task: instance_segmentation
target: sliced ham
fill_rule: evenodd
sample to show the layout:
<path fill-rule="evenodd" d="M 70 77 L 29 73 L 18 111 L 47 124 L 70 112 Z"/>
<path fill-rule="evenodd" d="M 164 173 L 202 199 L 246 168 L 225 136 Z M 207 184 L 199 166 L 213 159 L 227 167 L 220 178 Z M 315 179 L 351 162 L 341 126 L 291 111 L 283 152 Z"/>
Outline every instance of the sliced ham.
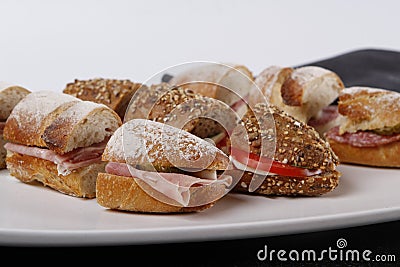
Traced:
<path fill-rule="evenodd" d="M 359 147 L 374 147 L 383 145 L 388 144 L 394 142 L 400 141 L 400 133 L 395 134 L 391 135 L 381 135 L 373 132 L 367 131 L 360 131 L 353 133 L 346 133 L 342 135 L 339 134 L 339 127 L 337 126 L 326 132 L 326 137 L 335 141 L 339 143 L 343 143 L 348 144 L 352 146 Z"/>
<path fill-rule="evenodd" d="M 45 148 L 35 147 L 31 147 L 23 145 L 12 143 L 7 143 L 3 146 L 8 150 L 17 153 L 34 157 L 50 161 L 58 165 L 59 174 L 65 175 L 69 174 L 72 170 L 87 166 L 101 161 L 101 156 L 103 152 L 106 145 L 106 141 L 98 143 L 88 147 L 78 148 L 72 151 L 62 155 L 58 154 L 51 150 Z"/>
<path fill-rule="evenodd" d="M 150 186 L 155 190 L 185 206 L 189 205 L 190 197 L 190 188 L 193 186 L 205 186 L 213 184 L 223 184 L 228 188 L 232 182 L 232 177 L 227 175 L 220 176 L 216 179 L 205 179 L 179 173 L 172 173 L 152 172 L 140 170 L 137 169 L 124 163 L 110 162 L 106 165 L 106 173 L 128 177 L 134 177 L 140 179 Z"/>

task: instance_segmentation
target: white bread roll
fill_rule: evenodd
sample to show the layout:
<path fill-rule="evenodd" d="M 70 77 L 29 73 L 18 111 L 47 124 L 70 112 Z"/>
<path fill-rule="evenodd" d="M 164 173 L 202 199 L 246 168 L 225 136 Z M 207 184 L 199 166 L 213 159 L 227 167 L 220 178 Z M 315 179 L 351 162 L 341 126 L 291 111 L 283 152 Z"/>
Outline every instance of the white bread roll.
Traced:
<path fill-rule="evenodd" d="M 174 76 L 169 82 L 171 84 L 189 88 L 195 92 L 205 96 L 223 101 L 230 106 L 237 102 L 238 100 L 247 98 L 253 84 L 254 79 L 251 71 L 244 65 L 228 63 L 229 64 L 216 64 L 210 63 L 193 67 Z"/>
<path fill-rule="evenodd" d="M 269 104 L 274 105 L 300 121 L 308 123 L 310 119 L 319 117 L 324 108 L 333 103 L 339 95 L 340 91 L 344 88 L 344 84 L 338 75 L 332 71 L 321 67 L 313 66 L 308 66 L 296 68 L 287 68 L 276 66 L 270 66 L 264 70 L 256 77 L 255 82 Z M 249 103 L 253 106 L 263 100 L 259 95 L 254 94 Z M 321 127 L 320 133 L 328 128 L 329 127 Z M 328 126 L 330 127 L 335 126 L 337 122 Z"/>

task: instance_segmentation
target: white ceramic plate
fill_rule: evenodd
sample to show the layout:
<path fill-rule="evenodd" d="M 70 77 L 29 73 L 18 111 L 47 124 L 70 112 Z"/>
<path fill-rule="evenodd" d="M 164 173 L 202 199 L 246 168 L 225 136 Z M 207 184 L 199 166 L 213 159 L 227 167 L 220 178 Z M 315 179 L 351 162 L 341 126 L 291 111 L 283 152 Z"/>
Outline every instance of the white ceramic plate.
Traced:
<path fill-rule="evenodd" d="M 25 184 L 10 176 L 6 170 L 0 171 L 0 245 L 47 246 L 118 245 L 170 243 L 192 241 L 204 241 L 245 238 L 289 234 L 354 226 L 400 219 L 400 169 L 382 169 L 343 165 L 339 168 L 343 175 L 339 186 L 332 192 L 320 197 L 294 198 L 278 197 L 272 198 L 234 194 L 230 193 L 213 207 L 205 211 L 193 214 L 169 215 L 148 215 L 108 210 L 98 205 L 95 199 L 87 200 L 64 195 L 39 184 Z"/>

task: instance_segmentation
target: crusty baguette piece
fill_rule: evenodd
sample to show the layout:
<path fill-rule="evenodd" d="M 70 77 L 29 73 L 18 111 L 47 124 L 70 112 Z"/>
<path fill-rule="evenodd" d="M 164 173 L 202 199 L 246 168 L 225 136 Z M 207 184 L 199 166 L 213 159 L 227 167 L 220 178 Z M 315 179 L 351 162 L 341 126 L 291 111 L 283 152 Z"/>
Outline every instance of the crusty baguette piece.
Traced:
<path fill-rule="evenodd" d="M 178 205 L 171 205 L 153 198 L 148 192 L 143 190 L 143 183 L 138 184 L 137 178 L 121 176 L 104 173 L 99 173 L 97 180 L 96 193 L 97 197 L 97 201 L 101 206 L 112 209 L 138 212 L 143 213 L 162 213 L 166 214 L 173 213 L 184 213 L 201 211 L 213 207 L 217 201 L 213 201 L 209 203 L 199 206 L 193 206 L 189 205 L 185 207 Z M 195 187 L 191 189 L 191 200 L 196 202 L 198 197 L 202 198 L 206 194 L 210 194 L 210 192 L 204 192 L 204 187 Z M 217 191 L 217 194 L 221 194 L 220 190 L 225 190 L 221 186 L 212 188 L 212 189 Z M 206 190 L 210 190 L 209 186 Z"/>
<path fill-rule="evenodd" d="M 338 109 L 343 118 L 338 130 L 335 128 L 325 134 L 325 137 L 339 158 L 342 163 L 346 163 L 363 165 L 381 167 L 400 167 L 400 142 L 395 138 L 388 143 L 380 141 L 388 138 L 392 138 L 400 134 L 400 94 L 397 92 L 377 88 L 365 87 L 350 87 L 341 91 L 338 103 Z"/>
<path fill-rule="evenodd" d="M 145 166 L 150 163 L 154 166 L 161 166 L 165 168 L 179 167 L 185 169 L 195 168 L 214 170 L 224 170 L 229 164 L 229 159 L 223 152 L 205 140 L 199 138 L 183 130 L 161 123 L 143 119 L 135 119 L 124 123 L 121 127 L 117 129 L 108 142 L 102 156 L 103 161 L 118 162 Z"/>
<path fill-rule="evenodd" d="M 122 123 L 117 113 L 105 105 L 81 100 L 70 95 L 51 91 L 38 91 L 29 94 L 17 104 L 7 120 L 4 130 L 4 137 L 7 142 L 19 144 L 29 147 L 39 147 L 50 150 L 60 155 L 70 152 L 77 148 L 87 147 L 107 140 Z M 24 182 L 36 180 L 65 194 L 81 197 L 91 198 L 95 197 L 95 184 L 97 173 L 104 170 L 105 162 L 97 162 L 87 166 L 59 173 L 59 165 L 52 161 L 18 153 L 8 150 L 6 160 L 7 168 L 13 176 Z"/>
<path fill-rule="evenodd" d="M 19 180 L 25 183 L 29 183 L 35 181 L 37 181 L 59 192 L 76 197 L 89 198 L 95 198 L 96 194 L 95 189 L 97 176 L 99 172 L 103 171 L 107 162 L 96 163 L 86 167 L 82 167 L 73 171 L 67 175 L 59 175 L 57 169 L 57 165 L 53 162 L 38 158 L 7 151 L 7 167 L 11 175 L 15 177 Z"/>
<path fill-rule="evenodd" d="M 357 147 L 344 143 L 340 143 L 327 137 L 327 140 L 334 151 L 342 163 L 346 163 L 362 165 L 380 167 L 400 167 L 400 141 L 394 142 L 384 145 L 373 147 Z"/>
<path fill-rule="evenodd" d="M 339 129 L 339 133 L 342 134 L 346 132 L 352 133 L 357 131 L 374 130 L 394 127 L 400 125 L 400 93 L 382 89 L 367 87 L 352 87 L 343 89 L 339 97 L 338 107 L 340 114 L 344 116 L 344 119 L 340 125 Z"/>
<path fill-rule="evenodd" d="M 4 130 L 4 138 L 10 142 L 26 145 L 49 148 L 60 154 L 64 154 L 78 147 L 85 147 L 102 141 L 111 135 L 122 123 L 120 117 L 112 110 L 103 104 L 99 104 L 89 101 L 83 101 L 70 95 L 51 91 L 39 91 L 31 93 L 18 103 L 7 120 Z"/>
<path fill-rule="evenodd" d="M 171 84 L 189 88 L 195 92 L 208 97 L 217 99 L 222 101 L 230 106 L 245 96 L 248 96 L 250 90 L 253 85 L 254 78 L 252 73 L 245 65 L 229 63 L 225 64 L 213 64 L 205 64 L 193 66 L 182 72 L 174 76 L 169 82 Z"/>
<path fill-rule="evenodd" d="M 292 166 L 314 170 L 318 169 L 322 172 L 316 175 L 304 177 L 290 177 L 279 175 L 274 176 L 270 175 L 266 176 L 264 181 L 259 188 L 251 193 L 266 195 L 315 196 L 327 193 L 333 190 L 337 187 L 341 173 L 335 169 L 339 163 L 338 157 L 334 152 L 327 141 L 324 140 L 314 128 L 296 119 L 285 112 L 274 106 L 263 103 L 259 103 L 246 113 L 243 119 L 244 126 L 249 134 L 249 152 L 258 155 L 269 157 L 273 157 L 274 160 Z M 233 192 L 243 192 L 248 190 L 251 179 L 254 174 L 250 172 L 244 172 L 242 177 L 233 190 Z M 272 115 L 275 126 L 274 131 L 269 131 L 267 135 L 260 132 L 260 124 L 268 124 L 271 120 L 270 115 Z M 265 154 L 265 147 L 273 149 L 272 154 Z M 260 175 L 255 175 L 255 177 L 263 177 Z"/>
<path fill-rule="evenodd" d="M 166 83 L 161 83 L 148 86 L 144 86 L 136 92 L 130 103 L 125 118 L 125 122 L 134 119 L 147 119 L 163 123 L 182 129 L 202 138 L 211 137 L 221 132 L 226 128 L 232 127 L 235 122 L 232 112 L 229 112 L 230 108 L 224 102 L 218 101 L 212 98 L 206 97 L 187 88 L 176 86 L 172 86 Z"/>
<path fill-rule="evenodd" d="M 141 83 L 136 83 L 126 79 L 117 79 L 95 78 L 94 79 L 80 80 L 75 78 L 74 82 L 68 83 L 63 90 L 63 93 L 69 94 L 82 100 L 104 104 L 114 110 L 121 118 L 123 120 L 129 102 L 134 94 L 142 85 Z"/>
<path fill-rule="evenodd" d="M 340 77 L 334 72 L 324 68 L 315 66 L 307 66 L 296 68 L 288 68 L 276 66 L 270 66 L 261 72 L 254 81 L 266 98 L 269 104 L 276 106 L 300 121 L 307 123 L 312 118 L 318 115 L 321 110 L 336 100 L 340 91 L 345 87 Z M 259 97 L 255 94 L 251 99 L 250 105 L 254 105 L 263 99 Z"/>

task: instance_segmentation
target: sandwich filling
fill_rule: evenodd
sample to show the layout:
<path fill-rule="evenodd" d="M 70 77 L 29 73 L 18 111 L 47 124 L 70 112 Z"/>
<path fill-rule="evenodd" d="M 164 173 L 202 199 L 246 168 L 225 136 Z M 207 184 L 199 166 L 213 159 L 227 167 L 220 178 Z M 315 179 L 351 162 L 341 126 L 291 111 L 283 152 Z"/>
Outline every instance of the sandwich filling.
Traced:
<path fill-rule="evenodd" d="M 69 174 L 74 170 L 79 168 L 86 167 L 92 164 L 99 163 L 101 162 L 101 156 L 104 150 L 107 143 L 107 139 L 105 141 L 91 145 L 92 146 L 78 148 L 64 154 L 59 154 L 49 149 L 45 148 L 27 146 L 10 142 L 5 144 L 4 147 L 8 150 L 12 152 L 33 157 L 39 158 L 45 160 L 50 161 L 57 165 L 58 174 L 65 176 Z"/>
<path fill-rule="evenodd" d="M 193 187 L 207 186 L 221 184 L 228 188 L 232 183 L 232 177 L 228 175 L 217 175 L 217 172 L 213 170 L 193 171 L 194 172 L 182 171 L 182 173 L 170 172 L 161 172 L 141 170 L 125 163 L 109 162 L 105 169 L 106 173 L 121 176 L 138 178 L 155 190 L 184 206 L 188 206 L 190 199 L 190 188 Z"/>
<path fill-rule="evenodd" d="M 376 131 L 359 131 L 352 133 L 346 132 L 343 134 L 339 134 L 339 126 L 337 126 L 326 132 L 326 137 L 339 143 L 348 144 L 355 147 L 375 147 L 388 144 L 395 142 L 400 141 L 400 132 L 388 134 L 389 135 L 380 134 Z"/>

